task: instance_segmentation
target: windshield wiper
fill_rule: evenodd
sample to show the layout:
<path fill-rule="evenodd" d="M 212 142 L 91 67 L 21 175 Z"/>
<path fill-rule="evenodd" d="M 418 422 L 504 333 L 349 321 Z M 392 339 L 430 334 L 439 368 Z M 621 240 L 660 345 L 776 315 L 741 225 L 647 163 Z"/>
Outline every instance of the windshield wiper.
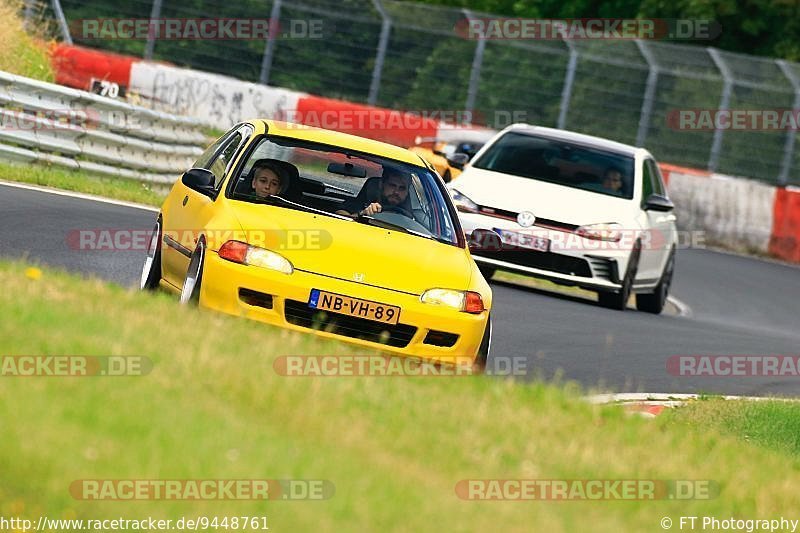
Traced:
<path fill-rule="evenodd" d="M 386 229 L 390 229 L 402 231 L 413 235 L 433 240 L 434 238 L 432 235 L 413 230 L 401 225 L 377 219 L 371 216 L 365 215 L 361 215 L 353 219 L 357 222 L 365 223 L 379 227 L 382 227 Z"/>

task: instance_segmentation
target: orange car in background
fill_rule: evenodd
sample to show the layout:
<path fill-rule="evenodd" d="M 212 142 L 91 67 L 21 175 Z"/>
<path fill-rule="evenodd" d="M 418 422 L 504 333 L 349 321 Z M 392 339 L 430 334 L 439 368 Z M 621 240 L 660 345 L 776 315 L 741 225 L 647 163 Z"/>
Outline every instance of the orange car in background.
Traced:
<path fill-rule="evenodd" d="M 488 131 L 474 131 L 465 136 L 462 131 L 462 137 L 450 139 L 438 138 L 426 138 L 418 137 L 415 141 L 416 145 L 409 148 L 433 166 L 443 179 L 446 184 L 459 176 L 464 166 L 495 133 Z"/>

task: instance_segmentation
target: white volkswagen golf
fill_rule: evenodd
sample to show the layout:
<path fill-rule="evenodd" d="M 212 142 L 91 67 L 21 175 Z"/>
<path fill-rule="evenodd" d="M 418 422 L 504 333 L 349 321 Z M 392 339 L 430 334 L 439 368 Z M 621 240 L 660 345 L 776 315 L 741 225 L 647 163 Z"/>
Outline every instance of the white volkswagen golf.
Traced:
<path fill-rule="evenodd" d="M 654 158 L 647 150 L 592 136 L 517 123 L 500 132 L 478 153 L 460 176 L 448 185 L 465 231 L 469 236 L 474 259 L 488 279 L 498 268 L 547 279 L 557 283 L 596 291 L 601 306 L 624 310 L 631 295 L 635 292 L 637 309 L 660 314 L 666 301 L 673 274 L 677 236 L 673 206 L 667 195 L 662 176 Z"/>

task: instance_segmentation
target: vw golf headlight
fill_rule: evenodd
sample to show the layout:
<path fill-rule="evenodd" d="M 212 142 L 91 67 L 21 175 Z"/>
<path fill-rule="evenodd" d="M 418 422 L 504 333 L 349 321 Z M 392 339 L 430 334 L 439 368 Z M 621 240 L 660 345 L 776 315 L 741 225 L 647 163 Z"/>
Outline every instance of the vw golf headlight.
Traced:
<path fill-rule="evenodd" d="M 582 237 L 589 239 L 596 240 L 616 242 L 621 240 L 623 227 L 617 223 L 600 223 L 581 226 L 576 229 L 575 233 Z"/>
<path fill-rule="evenodd" d="M 458 211 L 475 213 L 479 212 L 479 208 L 477 204 L 467 197 L 455 189 L 450 189 L 451 197 Z"/>

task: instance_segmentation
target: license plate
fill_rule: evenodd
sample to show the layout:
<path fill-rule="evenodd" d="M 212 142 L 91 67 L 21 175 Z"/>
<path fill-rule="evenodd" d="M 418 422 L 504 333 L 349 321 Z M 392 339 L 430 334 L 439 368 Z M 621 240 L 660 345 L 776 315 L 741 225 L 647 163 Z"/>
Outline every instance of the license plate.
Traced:
<path fill-rule="evenodd" d="M 389 305 L 327 292 L 316 289 L 312 289 L 307 306 L 314 309 L 324 310 L 346 315 L 394 325 L 398 323 L 401 307 Z"/>
<path fill-rule="evenodd" d="M 530 249 L 543 252 L 548 252 L 550 249 L 550 239 L 533 235 L 511 231 L 495 229 L 500 235 L 502 242 L 513 247 L 518 247 Z"/>

